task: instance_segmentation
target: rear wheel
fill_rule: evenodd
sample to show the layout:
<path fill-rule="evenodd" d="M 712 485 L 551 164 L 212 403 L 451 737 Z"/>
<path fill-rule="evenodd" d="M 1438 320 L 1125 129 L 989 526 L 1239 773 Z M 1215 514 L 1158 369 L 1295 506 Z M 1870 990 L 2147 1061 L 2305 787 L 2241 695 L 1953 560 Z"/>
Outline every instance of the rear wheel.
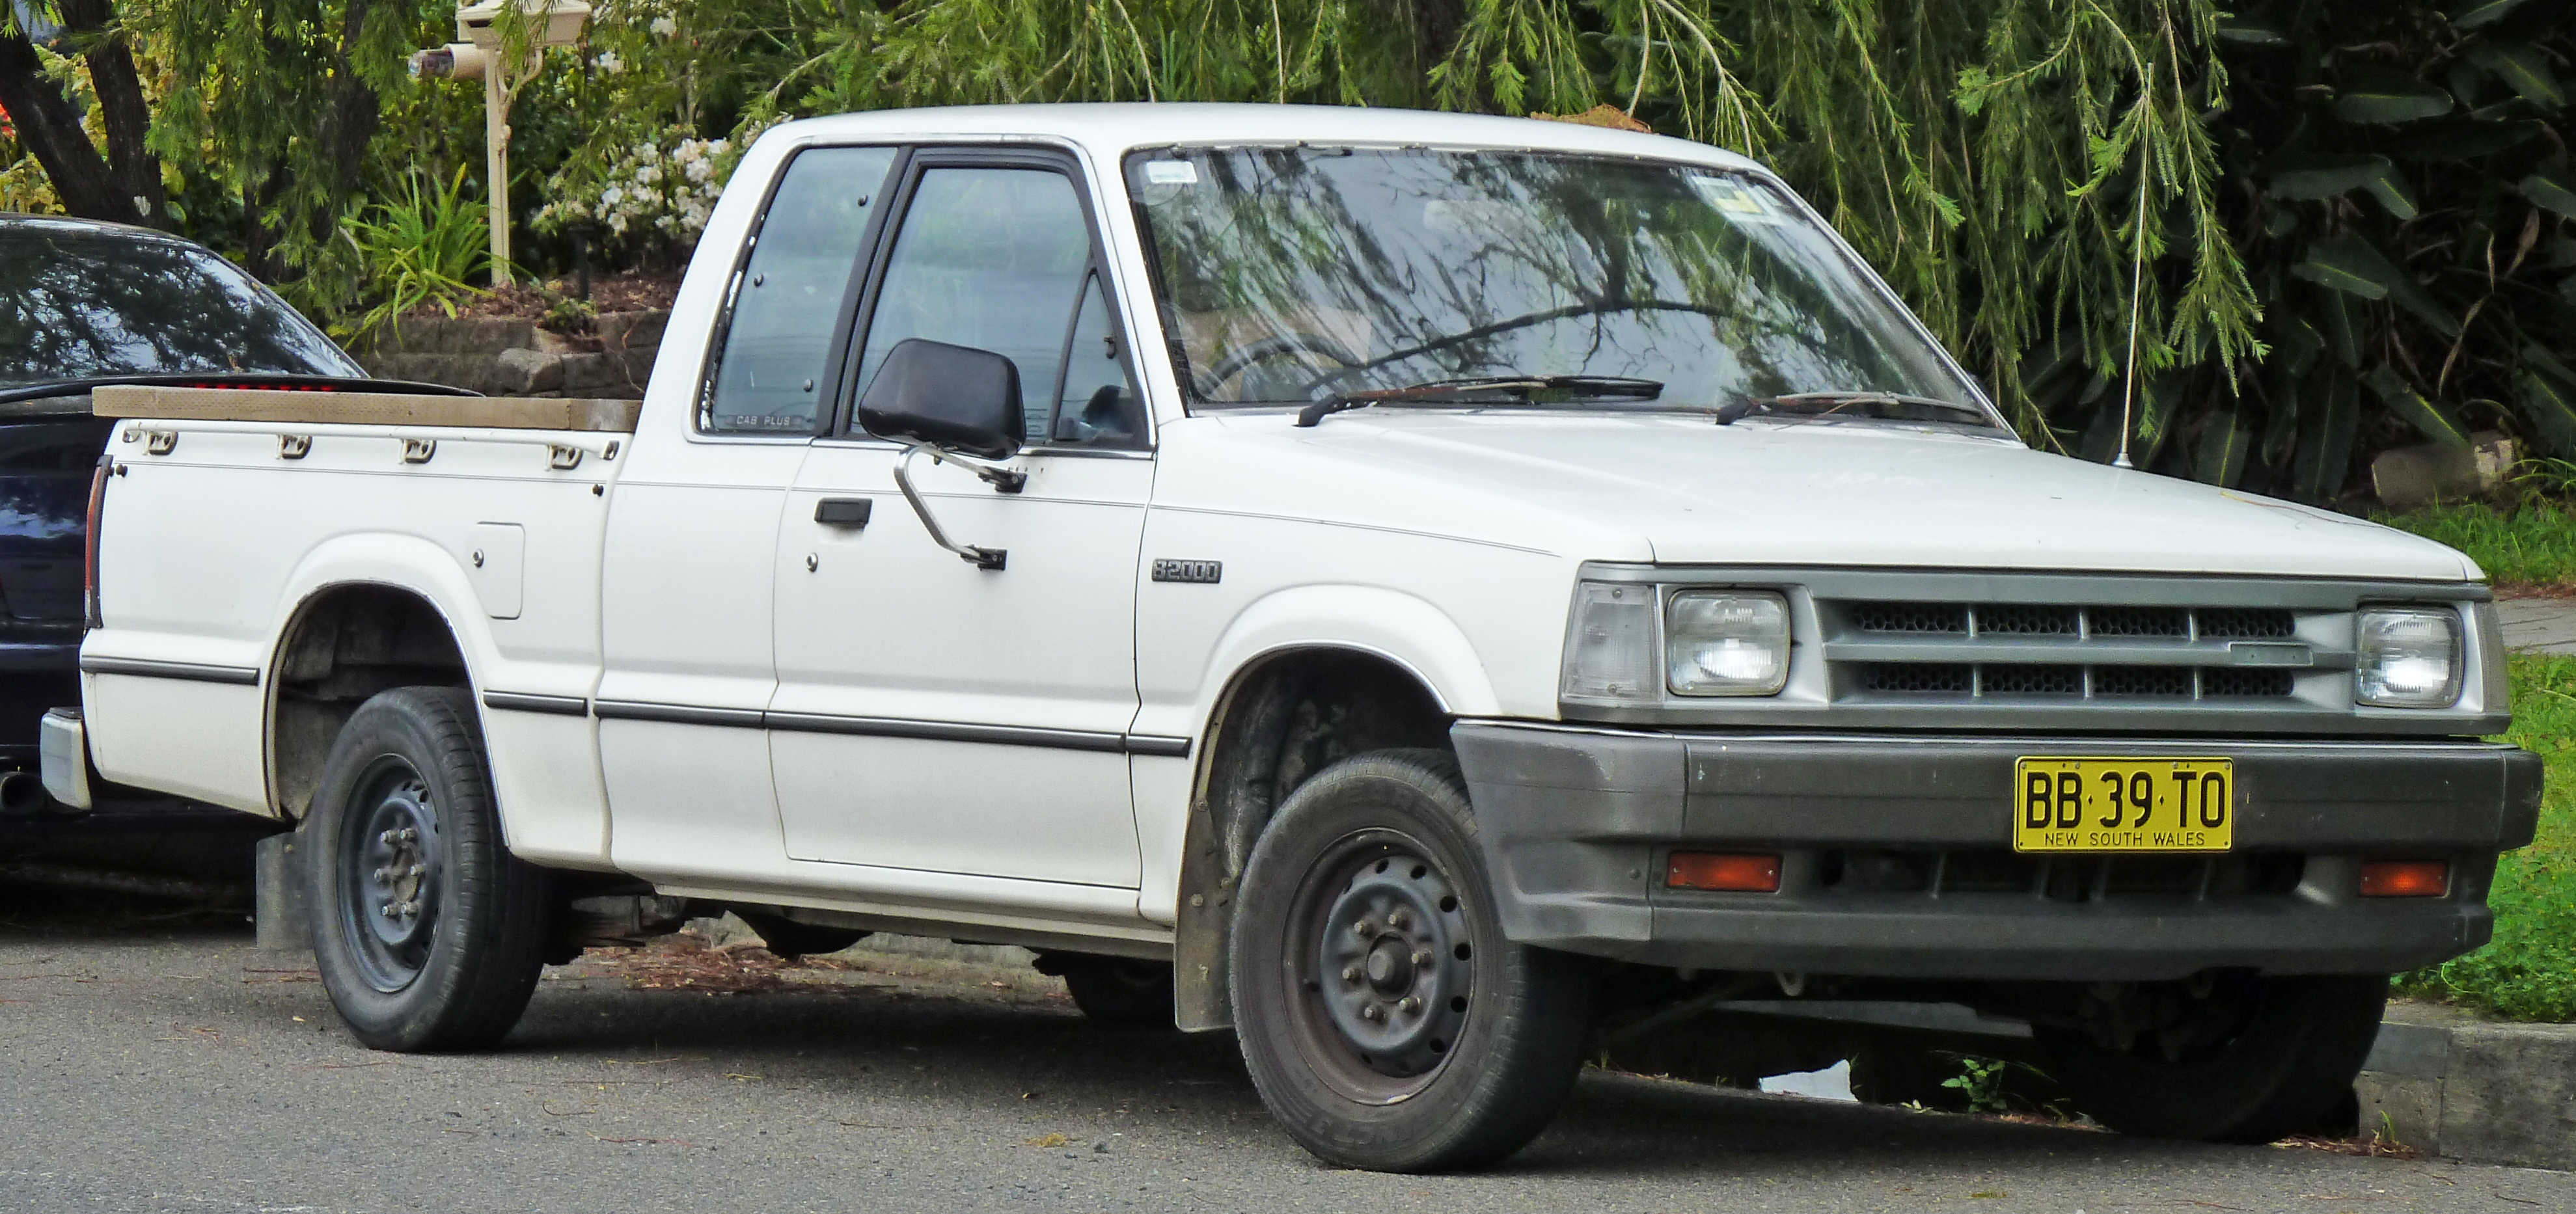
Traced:
<path fill-rule="evenodd" d="M 1405 750 L 1359 755 L 1326 768 L 1296 790 L 1269 823 L 1246 866 L 1232 926 L 1232 998 L 1239 1043 L 1254 1082 L 1271 1112 L 1302 1146 L 1334 1164 L 1389 1171 L 1427 1171 L 1484 1165 L 1519 1149 L 1551 1121 L 1577 1074 L 1588 1010 L 1587 977 L 1578 959 L 1507 942 L 1477 844 L 1475 823 L 1454 760 L 1443 751 Z"/>
<path fill-rule="evenodd" d="M 2258 1144 L 2317 1128 L 2335 1116 L 2371 1048 L 2386 1004 L 2385 976 L 2264 976 L 2226 971 L 2183 982 L 2096 985 L 2078 1001 L 2082 1030 L 2034 1025 L 2034 1035 L 2054 1061 L 2053 1074 L 2081 1110 L 2113 1130 L 2140 1136 Z"/>
<path fill-rule="evenodd" d="M 501 835 L 473 701 L 462 688 L 418 687 L 389 690 L 366 701 L 343 726 L 326 760 L 310 817 L 315 950 L 322 983 L 355 1037 L 372 1048 L 409 1052 L 478 1049 L 496 1044 L 518 1020 L 540 977 L 551 909 L 545 873 L 509 855 Z"/>

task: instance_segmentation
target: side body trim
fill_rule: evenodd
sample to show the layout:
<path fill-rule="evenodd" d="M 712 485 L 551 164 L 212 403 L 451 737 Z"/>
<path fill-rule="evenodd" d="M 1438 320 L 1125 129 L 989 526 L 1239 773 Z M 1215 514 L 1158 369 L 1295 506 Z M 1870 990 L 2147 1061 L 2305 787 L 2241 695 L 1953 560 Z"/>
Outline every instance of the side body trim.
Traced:
<path fill-rule="evenodd" d="M 590 709 L 589 701 L 582 697 L 499 691 L 486 691 L 481 698 L 486 708 L 559 715 L 588 716 Z"/>
<path fill-rule="evenodd" d="M 80 659 L 79 669 L 84 673 L 125 675 L 238 685 L 258 685 L 261 673 L 257 668 L 104 656 L 85 656 Z"/>
<path fill-rule="evenodd" d="M 743 728 L 764 728 L 784 732 L 893 737 L 1184 758 L 1192 752 L 1191 738 L 954 722 L 720 708 L 636 701 L 598 700 L 591 706 L 597 717 Z M 514 693 L 486 693 L 487 706 L 547 711 L 573 711 L 579 701 L 568 697 L 525 696 Z M 546 701 L 548 707 L 496 702 L 495 698 Z"/>

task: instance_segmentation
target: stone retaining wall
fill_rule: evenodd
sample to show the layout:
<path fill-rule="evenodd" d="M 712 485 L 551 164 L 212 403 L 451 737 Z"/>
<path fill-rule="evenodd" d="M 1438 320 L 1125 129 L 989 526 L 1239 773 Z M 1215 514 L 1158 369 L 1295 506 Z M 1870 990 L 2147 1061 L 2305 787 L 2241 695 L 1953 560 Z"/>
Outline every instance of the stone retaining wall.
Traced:
<path fill-rule="evenodd" d="M 352 353 L 372 376 L 438 384 L 496 396 L 641 399 L 668 320 L 667 311 L 601 314 L 591 335 L 565 336 L 520 319 L 406 317 L 352 348 Z"/>

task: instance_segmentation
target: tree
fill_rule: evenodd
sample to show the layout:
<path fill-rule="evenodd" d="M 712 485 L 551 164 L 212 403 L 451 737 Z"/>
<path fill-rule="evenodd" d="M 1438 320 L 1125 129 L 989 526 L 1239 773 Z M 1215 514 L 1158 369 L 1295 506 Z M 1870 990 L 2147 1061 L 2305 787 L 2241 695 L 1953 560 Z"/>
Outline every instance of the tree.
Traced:
<path fill-rule="evenodd" d="M 150 150 L 151 115 L 127 34 L 108 0 L 14 0 L 0 8 L 0 108 L 8 111 L 20 141 L 43 167 L 63 205 L 75 216 L 168 227 L 159 158 Z M 82 63 L 98 105 L 108 145 L 103 156 L 83 126 L 86 105 L 64 81 L 47 72 L 39 41 Z"/>

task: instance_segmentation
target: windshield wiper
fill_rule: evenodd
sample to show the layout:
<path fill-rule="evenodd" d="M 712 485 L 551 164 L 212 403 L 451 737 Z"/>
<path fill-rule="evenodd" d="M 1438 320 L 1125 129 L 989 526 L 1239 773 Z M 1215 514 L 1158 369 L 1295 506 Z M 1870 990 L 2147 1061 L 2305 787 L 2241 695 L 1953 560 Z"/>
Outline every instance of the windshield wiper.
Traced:
<path fill-rule="evenodd" d="M 1828 416 L 1858 405 L 1894 406 L 1957 416 L 1992 428 L 1993 422 L 1989 414 L 1980 407 L 1932 398 L 1876 391 L 1822 391 L 1763 397 L 1740 398 L 1719 407 L 1715 412 L 1716 424 L 1729 425 L 1756 412 L 1813 410 L 1812 417 Z M 1902 420 L 1891 414 L 1862 414 L 1892 420 Z"/>
<path fill-rule="evenodd" d="M 1563 392 L 1579 398 L 1616 398 L 1650 400 L 1660 397 L 1665 384 L 1656 380 L 1614 376 L 1561 374 L 1489 376 L 1433 381 L 1401 387 L 1343 392 L 1302 407 L 1297 416 L 1296 427 L 1313 427 L 1329 414 L 1393 402 L 1432 401 L 1480 392 L 1518 392 L 1525 402 L 1542 392 Z"/>

